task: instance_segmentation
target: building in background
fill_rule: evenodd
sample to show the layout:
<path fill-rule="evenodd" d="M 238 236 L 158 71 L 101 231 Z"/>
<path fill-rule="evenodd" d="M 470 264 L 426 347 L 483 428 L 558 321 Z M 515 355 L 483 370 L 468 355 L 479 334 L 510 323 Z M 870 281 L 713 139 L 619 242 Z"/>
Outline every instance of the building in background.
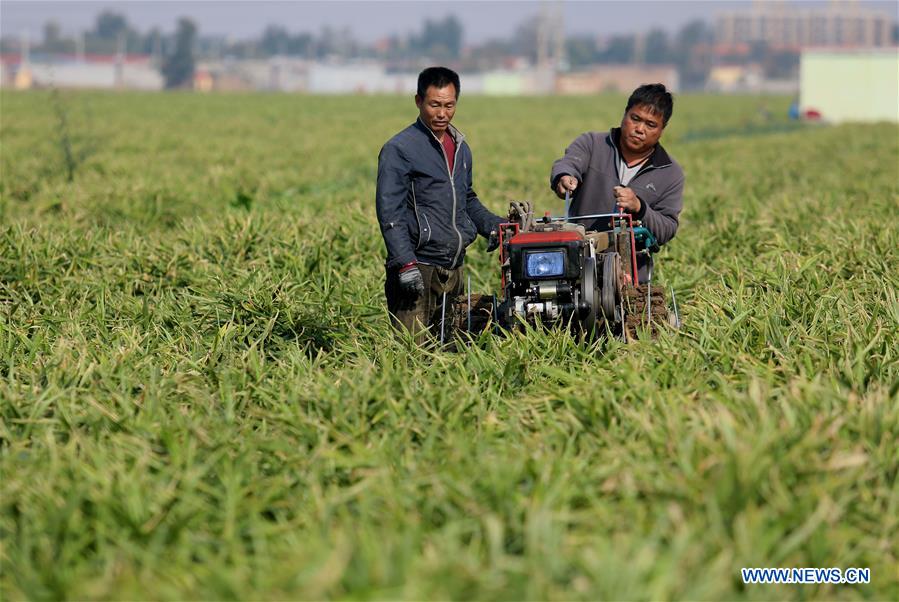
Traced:
<path fill-rule="evenodd" d="M 20 54 L 0 54 L 0 87 L 23 90 L 32 88 L 32 75 L 30 65 Z"/>
<path fill-rule="evenodd" d="M 716 43 L 728 46 L 765 42 L 771 47 L 797 49 L 810 46 L 845 47 L 886 47 L 892 44 L 893 18 L 889 15 L 861 7 L 854 1 L 832 1 L 827 5 L 819 7 L 796 7 L 780 1 L 754 2 L 750 9 L 723 11 L 717 15 L 715 29 Z"/>
<path fill-rule="evenodd" d="M 161 90 L 164 86 L 164 80 L 151 55 L 68 55 L 46 56 L 24 54 L 3 54 L 0 61 L 0 87 L 8 87 L 16 89 L 47 88 L 54 87 L 63 88 Z"/>
<path fill-rule="evenodd" d="M 650 83 L 663 83 L 669 89 L 675 91 L 679 90 L 679 81 L 677 69 L 673 66 L 663 65 L 602 65 L 591 69 L 568 73 L 559 74 L 556 79 L 555 91 L 559 94 L 586 95 L 607 92 L 628 93 L 643 84 Z"/>
<path fill-rule="evenodd" d="M 706 92 L 730 94 L 765 94 L 796 95 L 799 90 L 798 78 L 789 77 L 781 79 L 766 77 L 762 64 L 749 62 L 744 64 L 721 64 L 713 66 L 709 72 L 705 87 Z"/>
<path fill-rule="evenodd" d="M 90 55 L 82 57 L 59 57 L 51 61 L 33 61 L 31 67 L 34 87 L 87 88 L 106 89 L 161 90 L 164 85 L 164 80 L 150 55 Z"/>
<path fill-rule="evenodd" d="M 726 93 L 735 93 L 758 89 L 765 78 L 759 64 L 742 65 L 738 64 L 723 64 L 711 67 L 706 86 L 707 91 Z"/>
<path fill-rule="evenodd" d="M 357 61 L 349 63 L 316 63 L 310 69 L 308 75 L 308 92 L 323 94 L 360 94 L 393 91 L 395 84 L 387 74 L 384 65 L 373 61 Z"/>
<path fill-rule="evenodd" d="M 305 92 L 308 67 L 308 61 L 284 57 L 273 57 L 269 59 L 253 59 L 241 60 L 227 59 L 198 62 L 194 77 L 194 90 L 203 92 L 220 91 L 234 92 L 245 91 L 266 91 Z"/>
<path fill-rule="evenodd" d="M 855 122 L 869 122 L 880 121 L 899 122 L 899 49 L 895 48 L 880 49 L 837 50 L 821 49 L 803 51 L 800 62 L 800 110 L 802 114 L 818 113 L 823 120 L 834 123 L 850 121 Z"/>

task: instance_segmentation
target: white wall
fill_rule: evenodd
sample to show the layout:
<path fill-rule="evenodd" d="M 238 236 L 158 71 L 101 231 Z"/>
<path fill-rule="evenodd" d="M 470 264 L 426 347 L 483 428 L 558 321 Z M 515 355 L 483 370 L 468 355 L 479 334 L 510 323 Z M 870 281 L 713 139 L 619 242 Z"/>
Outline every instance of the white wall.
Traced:
<path fill-rule="evenodd" d="M 899 122 L 899 48 L 880 50 L 875 49 L 852 51 L 804 51 L 801 57 L 800 68 L 800 107 L 803 112 L 810 109 L 819 111 L 823 119 L 835 123 L 850 121 L 861 122 L 886 121 Z"/>

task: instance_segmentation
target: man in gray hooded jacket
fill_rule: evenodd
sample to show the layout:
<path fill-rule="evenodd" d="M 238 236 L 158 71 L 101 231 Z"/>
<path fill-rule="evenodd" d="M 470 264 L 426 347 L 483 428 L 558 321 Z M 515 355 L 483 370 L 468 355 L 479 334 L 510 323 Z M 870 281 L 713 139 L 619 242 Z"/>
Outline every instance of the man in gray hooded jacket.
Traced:
<path fill-rule="evenodd" d="M 569 191 L 572 197 L 571 216 L 579 216 L 624 211 L 630 213 L 651 231 L 661 246 L 675 237 L 682 208 L 685 177 L 679 164 L 671 158 L 658 141 L 673 112 L 673 98 L 662 83 L 639 86 L 630 96 L 619 128 L 612 128 L 609 133 L 588 132 L 577 137 L 566 150 L 565 155 L 553 164 L 550 179 L 551 187 L 561 199 Z M 642 255 L 637 259 L 641 283 L 647 278 L 647 259 Z M 581 222 L 589 229 L 601 224 L 592 222 Z"/>

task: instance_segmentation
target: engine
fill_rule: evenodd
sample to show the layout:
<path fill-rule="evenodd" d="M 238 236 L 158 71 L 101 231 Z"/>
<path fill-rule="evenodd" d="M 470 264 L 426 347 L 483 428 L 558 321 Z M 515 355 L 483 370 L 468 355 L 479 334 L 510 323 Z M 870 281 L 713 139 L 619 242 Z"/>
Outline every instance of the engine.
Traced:
<path fill-rule="evenodd" d="M 510 275 L 506 297 L 509 302 L 510 317 L 516 317 L 532 322 L 538 318 L 546 324 L 560 320 L 568 321 L 575 317 L 579 319 L 588 309 L 581 298 L 578 284 L 583 276 L 583 256 L 587 245 L 582 231 L 553 229 L 548 231 L 523 232 L 513 235 L 508 243 L 509 271 Z"/>

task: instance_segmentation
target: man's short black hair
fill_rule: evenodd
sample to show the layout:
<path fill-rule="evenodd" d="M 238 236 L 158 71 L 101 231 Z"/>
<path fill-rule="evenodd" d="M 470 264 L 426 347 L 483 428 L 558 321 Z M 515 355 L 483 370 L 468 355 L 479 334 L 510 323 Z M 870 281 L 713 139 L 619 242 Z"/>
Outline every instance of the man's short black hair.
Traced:
<path fill-rule="evenodd" d="M 428 88 L 433 86 L 439 89 L 446 87 L 450 84 L 454 85 L 457 99 L 460 93 L 460 82 L 459 75 L 454 71 L 448 68 L 440 66 L 425 68 L 419 75 L 417 83 L 417 94 L 420 98 L 424 99 Z"/>
<path fill-rule="evenodd" d="M 625 112 L 636 106 L 646 105 L 652 112 L 662 116 L 664 125 L 667 125 L 673 112 L 673 99 L 671 94 L 661 82 L 654 84 L 645 84 L 637 88 L 631 95 L 628 100 Z"/>

